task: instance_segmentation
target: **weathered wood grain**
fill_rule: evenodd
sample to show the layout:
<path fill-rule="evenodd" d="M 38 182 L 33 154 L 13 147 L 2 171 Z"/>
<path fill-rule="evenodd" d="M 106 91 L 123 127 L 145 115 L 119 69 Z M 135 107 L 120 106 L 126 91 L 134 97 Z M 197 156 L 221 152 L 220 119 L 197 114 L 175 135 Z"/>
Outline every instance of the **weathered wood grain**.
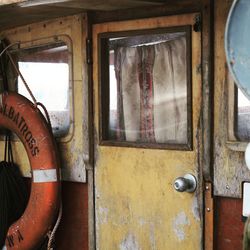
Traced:
<path fill-rule="evenodd" d="M 234 88 L 232 85 L 232 81 L 230 78 L 228 69 L 226 65 L 225 51 L 224 46 L 224 40 L 225 26 L 229 9 L 233 1 L 216 0 L 215 3 L 215 37 L 214 42 L 215 50 L 214 65 L 215 63 L 214 80 L 214 139 L 213 161 L 214 163 L 214 194 L 217 196 L 236 197 L 238 198 L 242 196 L 241 186 L 243 181 L 250 181 L 250 172 L 246 166 L 244 158 L 244 149 L 246 145 L 246 142 L 241 142 L 237 141 L 234 135 Z"/>

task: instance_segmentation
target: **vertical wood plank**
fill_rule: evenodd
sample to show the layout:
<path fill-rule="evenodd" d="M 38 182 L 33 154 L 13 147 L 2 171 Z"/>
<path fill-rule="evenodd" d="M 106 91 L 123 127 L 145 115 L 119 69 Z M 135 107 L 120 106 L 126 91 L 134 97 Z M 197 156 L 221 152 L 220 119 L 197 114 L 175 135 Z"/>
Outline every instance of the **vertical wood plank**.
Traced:
<path fill-rule="evenodd" d="M 244 224 L 242 220 L 242 199 L 235 199 L 223 197 L 214 197 L 215 211 L 216 209 L 215 216 L 215 228 L 214 249 L 219 250 L 238 250 L 242 249 L 243 233 L 244 228 Z"/>
<path fill-rule="evenodd" d="M 213 75 L 212 65 L 213 59 L 213 39 L 212 35 L 213 23 L 213 0 L 203 0 L 202 25 L 202 73 L 203 91 L 202 96 L 203 94 L 203 114 L 202 118 L 203 142 L 204 147 L 203 150 L 203 163 L 202 161 L 204 179 L 207 181 L 211 181 L 212 177 L 211 162 L 211 154 L 212 148 L 211 150 L 212 140 L 211 142 L 212 134 L 212 128 L 211 124 L 212 118 L 211 112 L 212 114 L 212 97 Z"/>

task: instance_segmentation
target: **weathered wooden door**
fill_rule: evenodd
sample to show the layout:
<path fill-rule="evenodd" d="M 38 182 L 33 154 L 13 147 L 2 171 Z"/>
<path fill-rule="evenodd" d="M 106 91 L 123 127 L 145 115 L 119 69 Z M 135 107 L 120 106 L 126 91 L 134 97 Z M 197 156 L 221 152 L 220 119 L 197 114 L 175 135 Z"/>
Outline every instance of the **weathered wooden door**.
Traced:
<path fill-rule="evenodd" d="M 201 56 L 201 33 L 196 31 L 193 27 L 197 14 L 188 14 L 183 15 L 99 24 L 93 26 L 93 39 L 94 67 L 93 72 L 94 90 L 95 162 L 95 211 L 96 241 L 97 249 L 109 250 L 116 249 L 129 249 L 134 250 L 155 249 L 159 250 L 178 249 L 192 250 L 201 249 L 202 227 L 202 199 L 199 156 L 201 146 L 199 124 L 201 109 L 201 74 L 200 70 Z M 175 191 L 174 184 L 176 178 L 184 176 L 189 173 L 197 178 L 197 189 L 192 193 Z"/>

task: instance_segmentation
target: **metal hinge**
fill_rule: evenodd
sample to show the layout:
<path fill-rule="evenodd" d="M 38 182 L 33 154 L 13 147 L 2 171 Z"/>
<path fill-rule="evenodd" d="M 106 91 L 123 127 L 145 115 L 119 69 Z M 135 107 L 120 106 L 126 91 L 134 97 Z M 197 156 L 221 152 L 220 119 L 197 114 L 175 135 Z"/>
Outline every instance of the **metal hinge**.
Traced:
<path fill-rule="evenodd" d="M 201 15 L 199 14 L 195 16 L 194 22 L 195 22 L 193 26 L 193 30 L 196 32 L 201 32 L 202 26 Z"/>
<path fill-rule="evenodd" d="M 90 38 L 86 39 L 86 58 L 87 64 L 92 64 L 92 39 L 88 39 Z"/>

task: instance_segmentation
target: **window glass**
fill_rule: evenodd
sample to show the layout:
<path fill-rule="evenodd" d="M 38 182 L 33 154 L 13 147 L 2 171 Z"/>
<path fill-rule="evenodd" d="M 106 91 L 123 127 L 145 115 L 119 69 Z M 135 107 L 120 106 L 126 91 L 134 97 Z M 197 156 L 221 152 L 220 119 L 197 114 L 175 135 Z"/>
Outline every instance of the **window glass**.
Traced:
<path fill-rule="evenodd" d="M 52 125 L 53 132 L 55 136 L 64 136 L 68 133 L 70 126 L 69 88 L 69 56 L 68 49 L 65 43 L 61 42 L 59 43 L 33 48 L 23 49 L 18 52 L 18 65 L 21 72 L 24 77 L 37 101 L 44 104 L 49 113 Z M 30 96 L 20 77 L 18 77 L 18 92 L 31 100 Z"/>
<path fill-rule="evenodd" d="M 103 139 L 124 142 L 159 144 L 180 144 L 184 145 L 189 143 L 191 137 L 190 130 L 191 123 L 190 82 L 190 55 L 190 43 L 187 31 L 178 31 L 176 32 L 170 32 L 129 36 L 107 37 L 101 39 L 102 52 L 101 56 L 105 58 L 109 65 L 108 67 L 102 66 L 102 94 L 108 80 L 109 90 L 107 98 L 102 98 L 102 108 L 104 113 L 108 113 L 107 118 L 103 115 L 102 127 Z M 108 48 L 108 55 L 104 48 Z M 108 75 L 103 71 L 109 71 Z M 108 105 L 108 109 L 103 107 Z"/>
<path fill-rule="evenodd" d="M 250 139 L 250 102 L 246 96 L 244 95 L 240 89 L 237 89 L 237 96 L 236 121 L 236 135 L 239 140 L 245 141 L 249 141 Z"/>

